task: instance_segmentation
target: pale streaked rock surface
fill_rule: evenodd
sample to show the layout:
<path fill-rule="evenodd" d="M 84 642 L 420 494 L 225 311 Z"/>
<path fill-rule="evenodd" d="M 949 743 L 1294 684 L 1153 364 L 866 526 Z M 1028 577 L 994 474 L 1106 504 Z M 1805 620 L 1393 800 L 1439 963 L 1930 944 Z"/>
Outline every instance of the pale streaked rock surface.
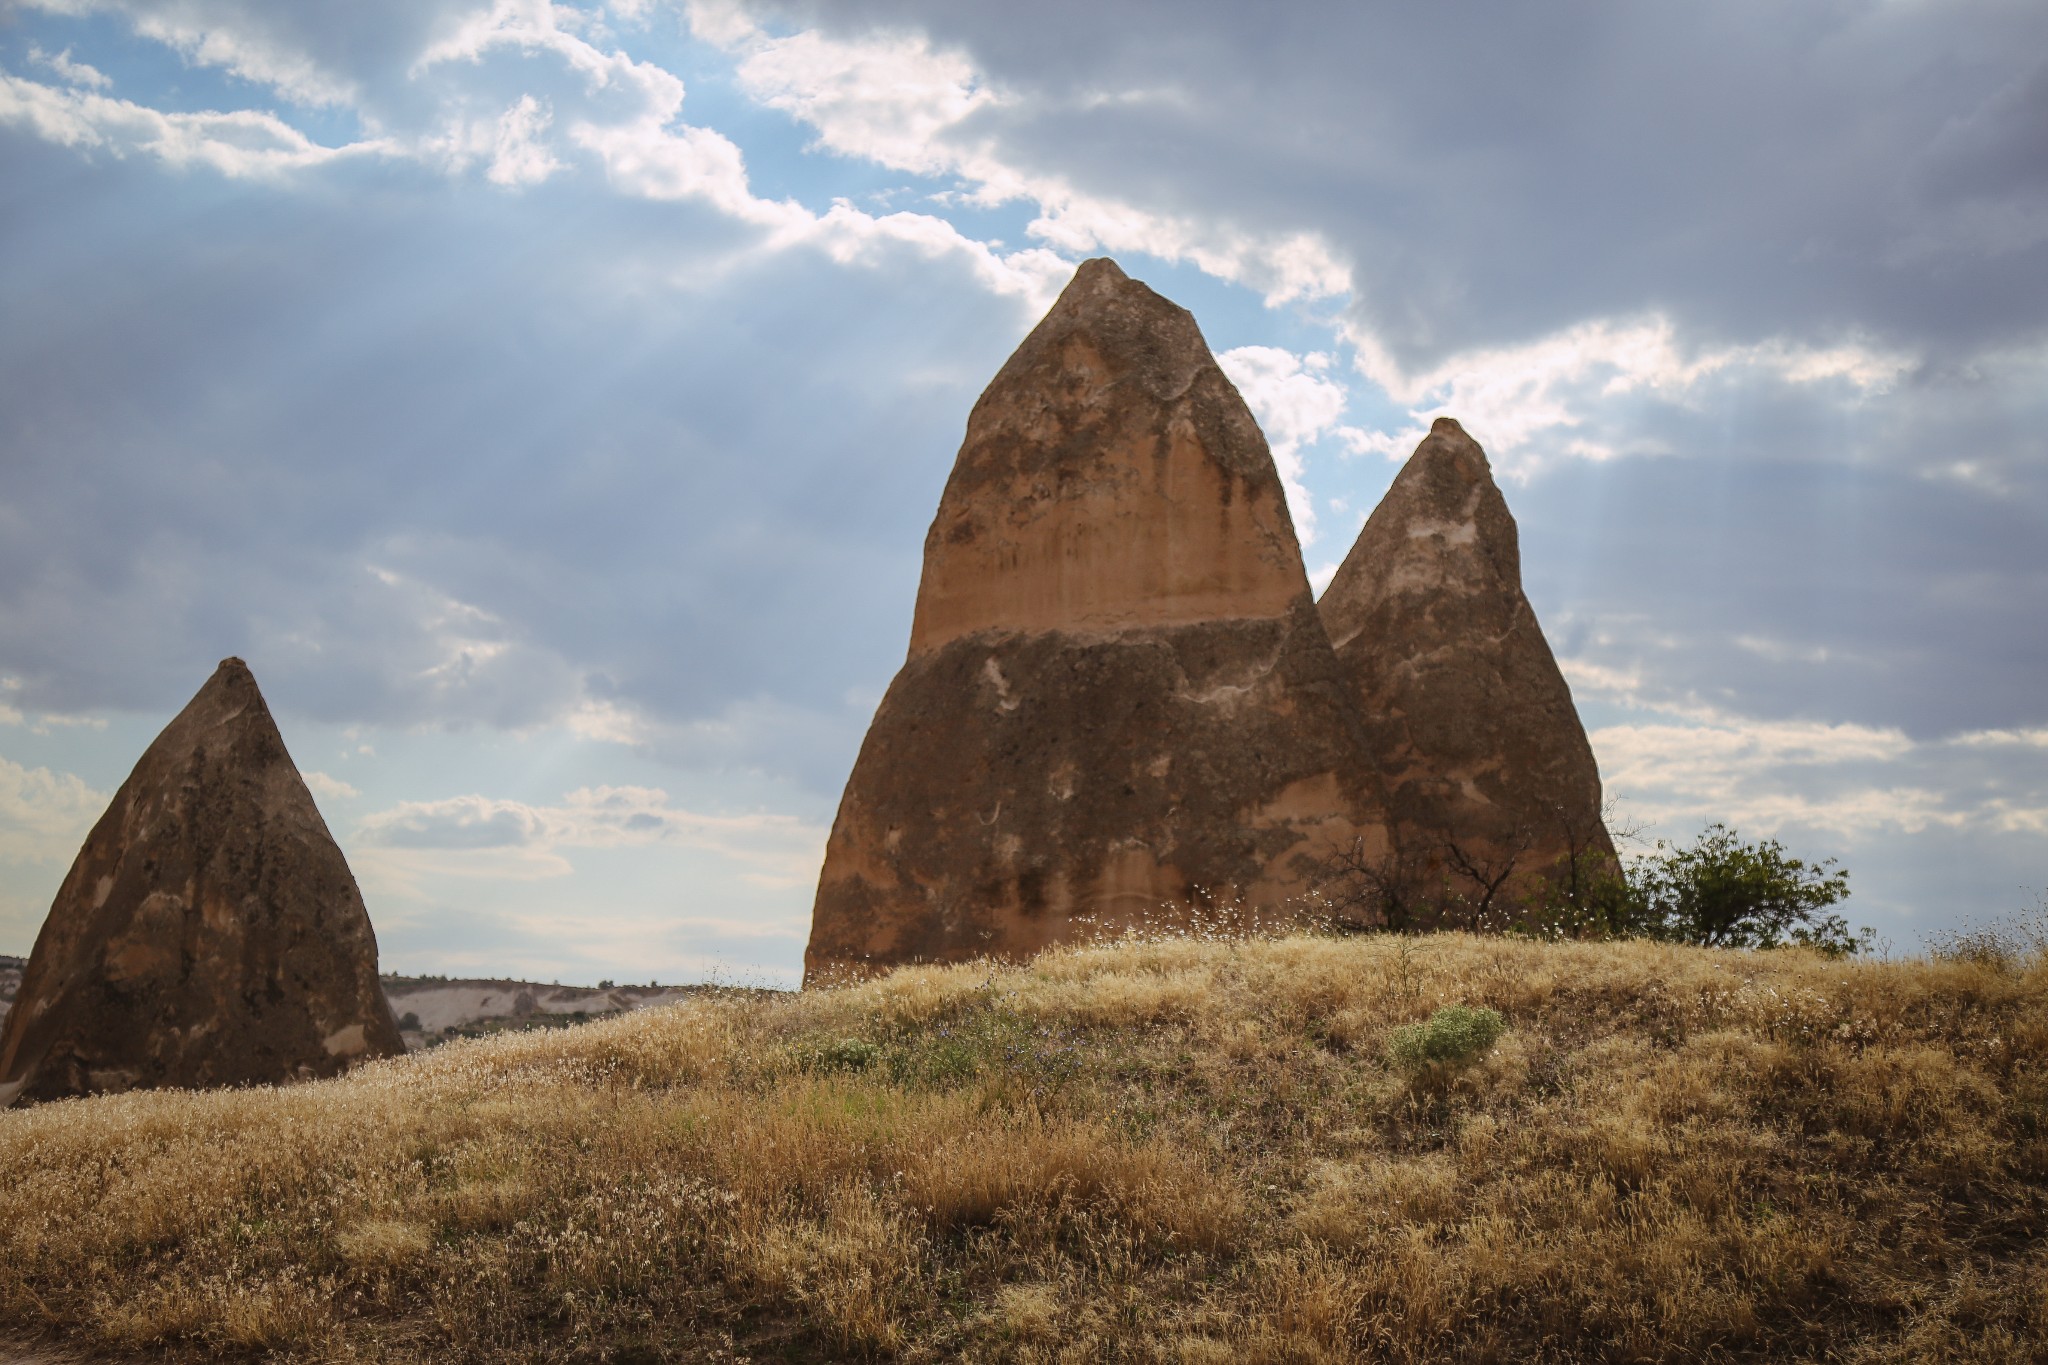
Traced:
<path fill-rule="evenodd" d="M 26 959 L 4 956 L 0 956 L 0 1023 L 4 1023 L 5 1016 L 10 1008 L 19 986 L 22 973 L 26 966 Z"/>

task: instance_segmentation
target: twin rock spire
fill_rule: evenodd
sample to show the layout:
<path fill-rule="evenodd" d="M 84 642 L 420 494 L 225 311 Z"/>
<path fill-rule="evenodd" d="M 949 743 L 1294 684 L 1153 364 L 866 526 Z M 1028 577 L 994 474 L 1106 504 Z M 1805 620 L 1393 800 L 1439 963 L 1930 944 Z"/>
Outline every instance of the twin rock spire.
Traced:
<path fill-rule="evenodd" d="M 872 721 L 830 835 L 806 958 L 806 981 L 830 980 L 906 962 L 1023 955 L 1087 931 L 1141 924 L 1167 906 L 1206 902 L 1273 907 L 1315 895 L 1338 867 L 1382 882 L 1387 906 L 1429 907 L 1530 893 L 1564 858 L 1613 857 L 1600 821 L 1598 775 L 1567 689 L 1521 590 L 1515 528 L 1478 446 L 1446 418 L 1410 459 L 1317 609 L 1266 440 L 1187 313 L 1101 258 L 1087 262 L 979 399 L 929 535 L 908 657 Z"/>

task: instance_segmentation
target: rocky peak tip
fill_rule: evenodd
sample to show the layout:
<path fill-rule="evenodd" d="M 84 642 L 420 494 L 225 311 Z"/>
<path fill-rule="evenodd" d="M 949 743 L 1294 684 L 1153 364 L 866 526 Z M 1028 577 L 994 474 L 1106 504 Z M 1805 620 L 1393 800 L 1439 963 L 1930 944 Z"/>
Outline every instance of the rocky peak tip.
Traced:
<path fill-rule="evenodd" d="M 1398 477 L 1436 479 L 1450 477 L 1461 486 L 1480 481 L 1491 481 L 1491 466 L 1483 447 L 1452 417 L 1437 417 L 1427 436 L 1418 444 Z"/>
<path fill-rule="evenodd" d="M 203 690 L 225 688 L 236 691 L 259 690 L 253 672 L 244 660 L 237 656 L 230 656 L 221 660 Z"/>
<path fill-rule="evenodd" d="M 1111 257 L 1097 257 L 1082 262 L 1062 291 L 1054 311 L 1098 308 L 1115 300 L 1129 297 L 1145 287 L 1132 280 Z"/>
<path fill-rule="evenodd" d="M 267 713 L 261 688 L 248 664 L 236 655 L 221 660 L 214 671 L 193 695 L 188 710 L 203 703 L 211 707 L 230 706 L 238 714 Z"/>

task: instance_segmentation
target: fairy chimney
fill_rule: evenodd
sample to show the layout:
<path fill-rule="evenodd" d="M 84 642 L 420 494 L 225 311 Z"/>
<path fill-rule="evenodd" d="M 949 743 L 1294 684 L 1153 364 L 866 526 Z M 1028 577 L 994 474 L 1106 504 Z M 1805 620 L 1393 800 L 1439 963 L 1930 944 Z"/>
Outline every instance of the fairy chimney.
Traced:
<path fill-rule="evenodd" d="M 1140 924 L 1195 904 L 1277 907 L 1308 890 L 1333 852 L 1387 848 L 1383 805 L 1343 676 L 1317 615 L 1275 465 L 1251 413 L 1214 361 L 1192 316 L 1102 259 L 1088 261 L 979 398 L 927 540 L 908 654 L 870 725 L 830 834 L 806 958 L 806 982 L 860 975 L 904 962 L 1023 956 L 1084 934 Z"/>
<path fill-rule="evenodd" d="M 1453 420 L 1441 417 L 1398 474 L 1319 602 L 1319 610 L 1337 654 L 1354 681 L 1376 773 L 1384 780 L 1412 899 L 1454 916 L 1484 906 L 1508 915 L 1517 904 L 1611 869 L 1615 854 L 1601 815 L 1601 782 L 1569 690 L 1522 589 L 1517 529 L 1480 446 Z"/>
<path fill-rule="evenodd" d="M 148 748 L 84 843 L 49 912 L 0 1033 L 0 1104 L 137 1088 L 228 1086 L 334 1075 L 365 1059 L 401 1054 L 404 1046 L 378 980 L 375 938 L 357 886 L 288 753 L 251 673 L 241 660 L 230 658 Z"/>

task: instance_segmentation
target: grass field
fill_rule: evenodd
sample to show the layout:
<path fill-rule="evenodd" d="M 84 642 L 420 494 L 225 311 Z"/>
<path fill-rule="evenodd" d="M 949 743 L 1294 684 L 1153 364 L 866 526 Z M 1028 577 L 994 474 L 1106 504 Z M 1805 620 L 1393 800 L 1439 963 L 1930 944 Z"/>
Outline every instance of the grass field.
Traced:
<path fill-rule="evenodd" d="M 854 988 L 778 998 L 712 998 L 577 1028 L 458 1044 L 331 1081 L 279 1090 L 107 1097 L 0 1114 L 0 1326 L 99 1347 L 322 1360 L 933 1359 L 1239 1361 L 2039 1361 L 2048 1349 L 2048 966 L 2021 954 L 1873 963 L 1624 943 L 1554 944 L 1447 936 L 1136 943 L 1055 952 L 1026 967 L 913 969 Z"/>

